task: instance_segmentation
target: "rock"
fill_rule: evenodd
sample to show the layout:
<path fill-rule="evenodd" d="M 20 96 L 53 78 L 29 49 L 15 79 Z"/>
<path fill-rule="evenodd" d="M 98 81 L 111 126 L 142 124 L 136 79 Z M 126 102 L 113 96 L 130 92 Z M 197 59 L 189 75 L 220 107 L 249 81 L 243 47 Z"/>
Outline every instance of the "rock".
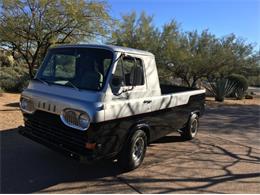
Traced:
<path fill-rule="evenodd" d="M 253 99 L 253 96 L 251 95 L 247 95 L 249 94 L 245 95 L 245 99 Z"/>

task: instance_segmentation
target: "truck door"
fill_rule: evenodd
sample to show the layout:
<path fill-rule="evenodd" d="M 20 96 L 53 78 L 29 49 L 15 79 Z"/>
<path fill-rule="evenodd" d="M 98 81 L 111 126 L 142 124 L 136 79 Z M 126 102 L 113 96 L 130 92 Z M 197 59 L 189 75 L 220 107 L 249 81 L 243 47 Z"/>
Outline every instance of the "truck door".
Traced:
<path fill-rule="evenodd" d="M 106 103 L 106 110 L 105 119 L 108 120 L 117 118 L 121 118 L 130 116 L 145 113 L 151 111 L 151 105 L 145 101 L 144 97 L 146 97 L 147 86 L 146 83 L 143 62 L 140 58 L 135 57 L 131 56 L 125 56 L 118 61 L 117 66 L 113 75 L 110 86 L 113 94 L 112 97 L 112 101 Z"/>

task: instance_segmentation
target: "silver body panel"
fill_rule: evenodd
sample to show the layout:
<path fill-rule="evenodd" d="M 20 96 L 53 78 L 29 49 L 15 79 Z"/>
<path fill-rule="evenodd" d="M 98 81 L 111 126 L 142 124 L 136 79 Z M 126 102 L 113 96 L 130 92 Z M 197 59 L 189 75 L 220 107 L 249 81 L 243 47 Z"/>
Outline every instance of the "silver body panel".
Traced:
<path fill-rule="evenodd" d="M 125 93 L 123 93 L 119 96 L 115 96 L 112 92 L 110 82 L 109 83 L 116 68 L 117 62 L 113 63 L 108 74 L 107 80 L 102 91 L 95 91 L 79 90 L 69 87 L 54 85 L 48 85 L 35 81 L 31 81 L 27 89 L 23 91 L 22 96 L 28 97 L 33 101 L 35 109 L 41 110 L 59 115 L 60 115 L 63 110 L 67 108 L 71 108 L 84 111 L 90 116 L 91 122 L 99 122 L 111 120 L 154 111 L 187 104 L 191 96 L 193 95 L 205 93 L 205 90 L 198 90 L 162 95 L 159 83 L 158 75 L 154 55 L 148 52 L 128 48 L 113 46 L 89 45 L 69 45 L 65 46 L 59 46 L 58 48 L 78 47 L 93 48 L 100 48 L 109 50 L 114 53 L 114 62 L 120 56 L 122 52 L 132 56 L 140 58 L 143 62 L 144 67 L 145 81 L 143 86 L 137 86 Z"/>
<path fill-rule="evenodd" d="M 104 120 L 104 113 L 102 101 L 101 101 L 104 95 L 102 92 L 97 92 L 87 91 L 81 90 L 79 91 L 73 88 L 60 86 L 56 85 L 46 85 L 35 81 L 31 81 L 27 89 L 23 91 L 22 96 L 29 97 L 33 102 L 35 110 L 40 110 L 51 113 L 55 114 L 60 115 L 64 109 L 71 108 L 78 110 L 81 110 L 87 113 L 90 117 L 92 122 L 99 122 Z"/>

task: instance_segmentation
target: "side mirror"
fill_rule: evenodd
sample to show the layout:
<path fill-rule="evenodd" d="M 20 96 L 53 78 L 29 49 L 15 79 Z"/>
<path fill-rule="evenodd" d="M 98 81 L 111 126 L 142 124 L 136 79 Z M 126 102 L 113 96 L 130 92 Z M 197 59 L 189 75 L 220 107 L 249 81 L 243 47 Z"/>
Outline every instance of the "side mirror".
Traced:
<path fill-rule="evenodd" d="M 120 77 L 115 77 L 115 75 L 112 79 L 111 85 L 112 84 L 114 87 L 118 87 L 117 88 L 121 86 L 122 84 L 123 79 Z"/>
<path fill-rule="evenodd" d="M 123 83 L 123 81 L 122 77 L 113 77 L 111 83 L 112 87 L 112 91 L 115 96 L 118 96 L 125 92 L 127 91 L 125 90 L 121 87 Z"/>

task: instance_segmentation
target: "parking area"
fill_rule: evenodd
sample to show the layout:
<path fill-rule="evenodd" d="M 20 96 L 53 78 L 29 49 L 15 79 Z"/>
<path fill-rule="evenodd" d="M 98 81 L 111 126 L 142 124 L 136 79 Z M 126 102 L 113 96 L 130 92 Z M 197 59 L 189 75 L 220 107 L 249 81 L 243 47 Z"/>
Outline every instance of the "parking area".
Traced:
<path fill-rule="evenodd" d="M 182 141 L 177 133 L 173 133 L 151 144 L 148 148 L 145 160 L 141 167 L 131 172 L 122 172 L 114 162 L 102 162 L 90 165 L 76 162 L 65 157 L 19 135 L 16 127 L 22 124 L 22 116 L 18 108 L 19 95 L 5 94 L 0 98 L 0 115 L 1 167 L 0 171 L 1 179 L 0 193 L 121 193 L 260 193 L 260 123 L 259 119 L 260 109 L 260 100 L 246 100 L 237 104 L 231 101 L 225 104 L 217 104 L 209 101 L 205 114 L 201 120 L 198 138 L 191 141 Z"/>

